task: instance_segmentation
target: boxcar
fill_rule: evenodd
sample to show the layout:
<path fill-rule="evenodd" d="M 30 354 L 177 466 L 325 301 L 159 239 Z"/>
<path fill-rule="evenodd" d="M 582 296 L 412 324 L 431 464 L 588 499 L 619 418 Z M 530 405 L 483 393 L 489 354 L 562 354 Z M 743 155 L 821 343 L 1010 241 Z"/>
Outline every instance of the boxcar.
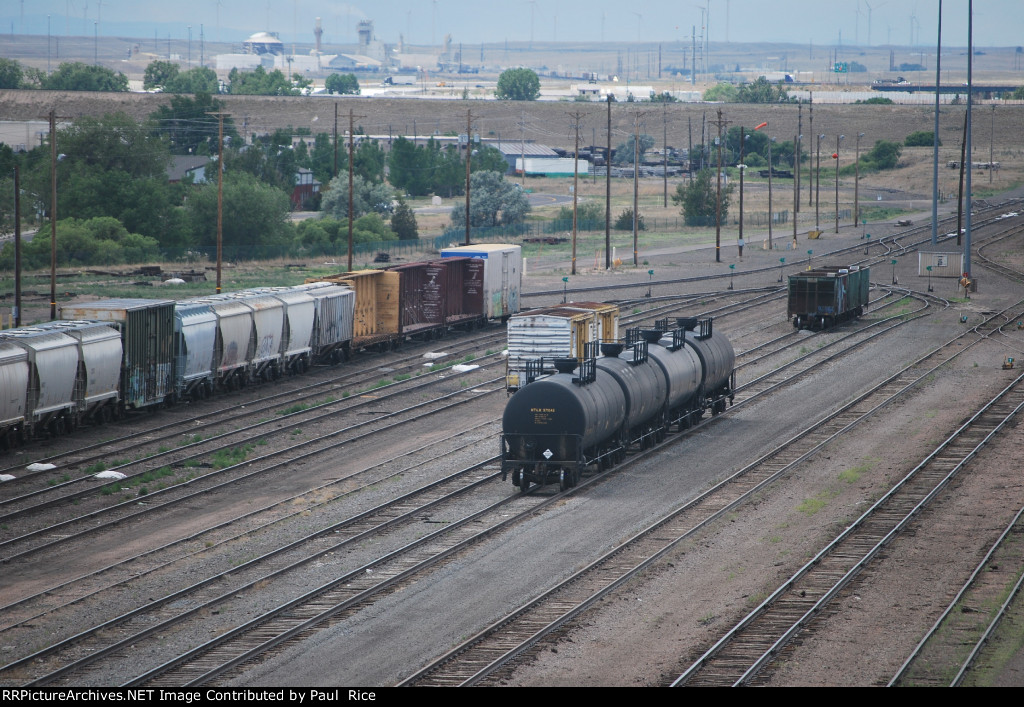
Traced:
<path fill-rule="evenodd" d="M 520 246 L 504 244 L 481 244 L 477 245 L 445 248 L 441 250 L 442 259 L 457 257 L 471 257 L 484 261 L 484 301 L 485 313 L 488 319 L 506 319 L 520 310 L 520 290 L 522 275 L 522 255 Z"/>
<path fill-rule="evenodd" d="M 867 307 L 870 284 L 870 269 L 857 266 L 841 267 L 829 266 L 789 276 L 787 316 L 791 318 L 795 328 L 823 329 L 861 316 Z"/>
<path fill-rule="evenodd" d="M 123 347 L 120 389 L 123 408 L 135 409 L 161 404 L 169 400 L 174 391 L 174 302 L 170 300 L 151 300 L 126 298 L 63 306 L 61 312 L 64 319 L 101 321 L 109 324 L 120 332 Z"/>
<path fill-rule="evenodd" d="M 323 277 L 320 281 L 347 287 L 355 292 L 355 306 L 351 347 L 356 349 L 372 347 L 386 350 L 398 344 L 401 329 L 400 304 L 400 283 L 401 275 L 397 272 L 381 270 L 362 270 Z"/>
<path fill-rule="evenodd" d="M 444 319 L 446 327 L 466 327 L 471 328 L 477 324 L 486 322 L 487 318 L 484 309 L 484 272 L 485 264 L 481 259 L 466 257 L 451 257 L 430 262 L 444 264 L 444 287 L 447 294 L 444 299 L 445 310 Z"/>

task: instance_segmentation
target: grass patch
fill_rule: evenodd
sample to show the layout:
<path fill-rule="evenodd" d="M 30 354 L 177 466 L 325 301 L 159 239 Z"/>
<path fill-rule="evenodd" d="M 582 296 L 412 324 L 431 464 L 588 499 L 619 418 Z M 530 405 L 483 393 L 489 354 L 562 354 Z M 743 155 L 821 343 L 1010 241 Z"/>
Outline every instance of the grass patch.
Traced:
<path fill-rule="evenodd" d="M 219 451 L 214 455 L 211 466 L 215 469 L 221 469 L 238 464 L 244 461 L 249 453 L 253 450 L 253 445 L 245 445 Z"/>
<path fill-rule="evenodd" d="M 815 496 L 804 500 L 797 507 L 798 511 L 809 516 L 814 515 L 825 507 L 831 499 L 838 495 L 835 491 L 826 490 L 821 492 Z"/>
<path fill-rule="evenodd" d="M 84 469 L 83 472 L 86 475 L 94 475 L 103 471 L 107 469 L 106 463 L 102 461 L 98 461 Z"/>
<path fill-rule="evenodd" d="M 858 466 L 840 472 L 838 479 L 848 484 L 856 483 L 864 473 L 868 472 L 871 468 L 870 463 Z"/>

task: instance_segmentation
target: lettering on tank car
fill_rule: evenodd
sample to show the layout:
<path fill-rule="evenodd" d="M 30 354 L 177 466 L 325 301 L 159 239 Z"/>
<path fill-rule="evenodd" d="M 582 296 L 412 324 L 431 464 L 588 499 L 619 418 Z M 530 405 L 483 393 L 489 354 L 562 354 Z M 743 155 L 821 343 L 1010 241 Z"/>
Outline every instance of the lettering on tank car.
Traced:
<path fill-rule="evenodd" d="M 548 425 L 551 421 L 551 417 L 557 410 L 553 408 L 531 408 L 530 411 L 533 415 L 535 425 Z"/>

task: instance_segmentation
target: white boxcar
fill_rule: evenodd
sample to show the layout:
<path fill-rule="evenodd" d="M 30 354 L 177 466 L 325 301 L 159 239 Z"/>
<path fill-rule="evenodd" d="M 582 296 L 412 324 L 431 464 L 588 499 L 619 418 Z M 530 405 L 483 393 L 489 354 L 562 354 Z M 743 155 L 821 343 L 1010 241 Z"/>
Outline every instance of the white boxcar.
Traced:
<path fill-rule="evenodd" d="M 527 383 L 527 363 L 543 358 L 543 363 L 536 373 L 541 374 L 555 373 L 554 359 L 575 358 L 580 361 L 586 356 L 585 345 L 598 339 L 597 317 L 593 311 L 553 307 L 516 314 L 508 320 L 507 329 L 506 389 L 513 392 Z"/>
<path fill-rule="evenodd" d="M 73 425 L 76 413 L 75 390 L 78 368 L 79 352 L 76 340 L 60 332 L 31 327 L 5 331 L 3 337 L 23 348 L 27 352 L 30 371 L 26 408 L 26 418 L 29 423 L 29 432 L 32 436 L 45 430 L 52 434 L 60 434 Z"/>
<path fill-rule="evenodd" d="M 522 257 L 521 246 L 504 244 L 482 244 L 478 245 L 445 248 L 441 250 L 441 258 L 460 257 L 471 257 L 485 260 L 483 288 L 485 313 L 489 319 L 506 319 L 519 311 L 522 274 Z"/>
<path fill-rule="evenodd" d="M 80 420 L 89 419 L 96 422 L 108 422 L 116 416 L 120 400 L 119 389 L 123 348 L 120 332 L 108 325 L 96 322 L 80 321 L 55 321 L 39 327 L 64 333 L 76 340 L 79 351 L 79 378 L 76 394 L 76 403 Z"/>
<path fill-rule="evenodd" d="M 190 396 L 196 398 L 204 398 L 212 392 L 216 379 L 214 372 L 214 356 L 218 331 L 217 318 L 208 302 L 179 302 L 174 310 L 175 395 L 180 399 Z"/>
<path fill-rule="evenodd" d="M 28 355 L 24 349 L 12 342 L 0 339 L 0 443 L 9 450 L 19 441 L 24 428 L 29 375 Z"/>

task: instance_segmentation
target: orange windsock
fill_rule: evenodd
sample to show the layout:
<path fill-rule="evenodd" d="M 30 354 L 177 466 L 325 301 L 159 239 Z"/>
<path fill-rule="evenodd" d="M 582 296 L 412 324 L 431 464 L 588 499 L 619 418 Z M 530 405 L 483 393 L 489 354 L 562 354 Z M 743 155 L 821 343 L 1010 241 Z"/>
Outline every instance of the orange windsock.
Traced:
<path fill-rule="evenodd" d="M 762 122 L 761 124 L 757 125 L 754 129 L 755 131 L 765 127 L 769 124 L 766 122 Z"/>

